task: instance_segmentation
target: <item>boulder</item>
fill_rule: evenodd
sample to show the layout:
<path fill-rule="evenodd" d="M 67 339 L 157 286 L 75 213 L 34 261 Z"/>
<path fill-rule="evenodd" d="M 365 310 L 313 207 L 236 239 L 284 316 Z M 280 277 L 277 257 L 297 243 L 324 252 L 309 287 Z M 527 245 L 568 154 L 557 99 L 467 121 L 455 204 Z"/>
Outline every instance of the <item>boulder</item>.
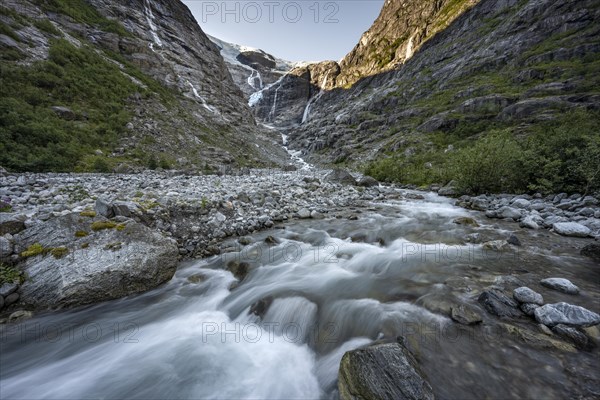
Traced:
<path fill-rule="evenodd" d="M 11 282 L 5 282 L 0 288 L 0 296 L 6 297 L 13 293 L 17 290 L 19 286 L 17 283 Z"/>
<path fill-rule="evenodd" d="M 521 209 L 525 209 L 529 207 L 531 203 L 530 201 L 522 198 L 517 198 L 519 199 L 515 199 L 511 204 L 513 207 Z"/>
<path fill-rule="evenodd" d="M 23 214 L 9 213 L 0 213 L 0 236 L 4 235 L 9 234 L 13 235 L 18 233 L 25 229 L 25 222 L 26 218 Z"/>
<path fill-rule="evenodd" d="M 562 278 L 547 278 L 540 281 L 540 284 L 544 286 L 564 293 L 571 294 L 575 295 L 579 293 L 579 288 L 570 281 L 566 279 Z"/>
<path fill-rule="evenodd" d="M 348 171 L 341 169 L 334 169 L 326 176 L 326 180 L 331 182 L 343 184 L 348 185 L 356 185 L 357 183 L 355 179 Z"/>
<path fill-rule="evenodd" d="M 522 216 L 522 212 L 518 209 L 506 206 L 501 208 L 498 212 L 499 217 L 505 219 L 512 219 L 516 221 L 518 221 Z"/>
<path fill-rule="evenodd" d="M 542 295 L 538 293 L 527 287 L 521 287 L 514 289 L 513 294 L 514 299 L 521 303 L 531 303 L 539 305 L 543 305 L 544 304 Z"/>
<path fill-rule="evenodd" d="M 357 183 L 358 186 L 365 187 L 372 187 L 379 186 L 379 182 L 375 179 L 369 176 L 362 176 Z"/>
<path fill-rule="evenodd" d="M 455 219 L 454 218 L 453 223 L 461 225 L 466 225 L 475 227 L 479 227 L 479 225 L 476 220 L 470 217 L 459 217 Z"/>
<path fill-rule="evenodd" d="M 556 325 L 562 324 L 570 326 L 585 327 L 593 326 L 600 323 L 600 315 L 582 307 L 563 302 L 552 304 L 547 304 L 536 309 L 534 313 L 536 320 L 540 323 L 552 327 Z"/>
<path fill-rule="evenodd" d="M 478 302 L 490 313 L 499 317 L 518 317 L 522 316 L 522 313 L 518 307 L 518 303 L 514 300 L 510 298 L 500 291 L 495 289 L 483 291 L 478 298 Z"/>
<path fill-rule="evenodd" d="M 130 222 L 126 225 L 118 225 L 102 219 L 97 219 L 96 223 L 103 222 L 104 229 L 98 230 L 91 229 L 92 219 L 82 219 L 76 212 L 35 225 L 24 232 L 15 239 L 26 248 L 32 244 L 39 243 L 46 249 L 65 248 L 64 252 L 57 253 L 47 252 L 27 258 L 21 267 L 28 278 L 21 287 L 22 302 L 36 309 L 71 307 L 114 299 L 149 290 L 172 278 L 177 266 L 178 249 L 175 241 L 161 235 L 138 223 Z M 90 232 L 88 236 L 79 238 L 74 235 L 78 231 Z"/>
<path fill-rule="evenodd" d="M 95 203 L 95 210 L 97 214 L 97 215 L 102 216 L 108 218 L 110 218 L 114 216 L 114 211 L 112 206 L 108 200 L 104 198 L 100 197 L 98 197 Z"/>
<path fill-rule="evenodd" d="M 311 218 L 311 211 L 306 208 L 301 208 L 298 212 L 299 217 L 303 219 Z"/>
<path fill-rule="evenodd" d="M 530 229 L 538 230 L 540 227 L 534 216 L 528 215 L 520 222 L 520 227 Z"/>
<path fill-rule="evenodd" d="M 340 364 L 338 386 L 340 399 L 345 400 L 356 399 L 373 400 L 377 399 L 416 400 L 430 400 L 434 399 L 433 391 L 429 383 L 425 380 L 415 359 L 405 346 L 400 343 L 380 343 L 344 353 Z"/>
<path fill-rule="evenodd" d="M 442 196 L 456 196 L 458 193 L 457 187 L 457 183 L 454 181 L 452 181 L 443 187 L 439 189 L 438 194 Z"/>
<path fill-rule="evenodd" d="M 118 216 L 131 217 L 136 215 L 140 213 L 138 205 L 136 203 L 129 201 L 115 201 L 112 206 L 114 216 Z"/>
<path fill-rule="evenodd" d="M 531 303 L 523 303 L 522 305 L 521 303 L 520 309 L 527 315 L 533 317 L 534 315 L 535 310 L 540 307 L 539 305 Z"/>
<path fill-rule="evenodd" d="M 587 237 L 591 235 L 591 230 L 585 226 L 575 222 L 559 222 L 552 225 L 553 230 L 557 233 L 564 236 L 579 237 Z"/>
<path fill-rule="evenodd" d="M 12 255 L 13 251 L 13 243 L 9 240 L 2 236 L 0 236 L 0 261 L 4 260 L 8 258 Z"/>

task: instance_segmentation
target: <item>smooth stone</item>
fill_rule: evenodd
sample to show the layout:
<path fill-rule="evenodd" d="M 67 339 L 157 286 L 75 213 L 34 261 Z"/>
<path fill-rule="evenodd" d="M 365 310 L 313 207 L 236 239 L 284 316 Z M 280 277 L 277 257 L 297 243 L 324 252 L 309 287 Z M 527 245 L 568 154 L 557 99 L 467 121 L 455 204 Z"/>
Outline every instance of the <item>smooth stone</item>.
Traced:
<path fill-rule="evenodd" d="M 593 326 L 600 323 L 600 316 L 596 313 L 579 306 L 569 304 L 564 302 L 552 304 L 547 304 L 536 309 L 535 312 L 535 317 L 538 322 L 551 327 L 559 324 L 563 324 L 571 326 L 586 327 Z"/>
<path fill-rule="evenodd" d="M 5 282 L 0 288 L 0 296 L 6 297 L 13 293 L 18 289 L 19 285 L 16 283 Z"/>
<path fill-rule="evenodd" d="M 564 293 L 571 294 L 575 295 L 579 293 L 579 288 L 570 281 L 566 279 L 562 278 L 547 278 L 540 281 L 540 284 L 551 289 L 563 292 Z"/>
<path fill-rule="evenodd" d="M 520 287 L 513 290 L 513 298 L 521 303 L 531 303 L 536 304 L 540 306 L 544 304 L 542 295 L 538 293 L 527 287 Z"/>
<path fill-rule="evenodd" d="M 10 306 L 10 305 L 15 303 L 19 300 L 20 296 L 19 293 L 12 293 L 4 298 L 5 307 L 6 306 Z"/>
<path fill-rule="evenodd" d="M 591 235 L 591 230 L 585 226 L 581 224 L 574 222 L 559 222 L 552 225 L 554 231 L 559 234 L 564 236 L 579 237 L 587 237 Z"/>

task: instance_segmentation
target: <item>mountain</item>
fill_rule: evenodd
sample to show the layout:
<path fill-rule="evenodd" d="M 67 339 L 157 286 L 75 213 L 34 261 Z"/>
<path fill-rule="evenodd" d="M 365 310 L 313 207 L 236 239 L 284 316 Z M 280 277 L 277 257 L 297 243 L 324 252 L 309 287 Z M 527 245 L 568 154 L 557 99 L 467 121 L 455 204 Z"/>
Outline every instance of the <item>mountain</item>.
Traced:
<path fill-rule="evenodd" d="M 322 74 L 290 72 L 275 93 L 265 93 L 255 115 L 266 119 L 265 110 L 273 110 L 269 119 L 288 129 L 290 147 L 306 153 L 312 161 L 361 168 L 381 179 L 424 185 L 447 182 L 473 173 L 465 170 L 466 160 L 477 154 L 497 154 L 491 163 L 478 156 L 471 170 L 491 169 L 487 184 L 472 190 L 586 190 L 592 182 L 598 188 L 600 154 L 597 131 L 600 74 L 600 2 L 596 0 L 571 1 L 529 0 L 483 0 L 474 5 L 470 2 L 425 2 L 389 0 L 377 20 L 354 50 L 342 61 L 334 85 L 330 74 L 326 84 L 333 86 L 321 90 Z M 378 71 L 364 54 L 382 54 L 380 43 L 392 41 L 400 43 L 415 26 L 420 26 L 424 34 L 419 34 L 410 58 L 401 56 L 406 49 L 399 45 L 392 60 Z M 352 59 L 362 78 L 349 86 L 354 78 L 340 82 Z M 455 4 L 450 24 L 444 11 Z M 281 99 L 292 99 L 284 108 Z M 304 68 L 314 72 L 318 64 Z M 385 10 L 404 10 L 394 13 Z"/>
<path fill-rule="evenodd" d="M 189 10 L 179 1 L 157 0 L 7 0 L 0 9 L 0 46 L 2 50 L 0 124 L 0 165 L 18 171 L 116 170 L 125 172 L 147 167 L 157 167 L 212 171 L 219 168 L 268 165 L 279 162 L 283 154 L 271 133 L 258 127 L 242 93 L 235 84 L 217 48 L 202 31 Z"/>

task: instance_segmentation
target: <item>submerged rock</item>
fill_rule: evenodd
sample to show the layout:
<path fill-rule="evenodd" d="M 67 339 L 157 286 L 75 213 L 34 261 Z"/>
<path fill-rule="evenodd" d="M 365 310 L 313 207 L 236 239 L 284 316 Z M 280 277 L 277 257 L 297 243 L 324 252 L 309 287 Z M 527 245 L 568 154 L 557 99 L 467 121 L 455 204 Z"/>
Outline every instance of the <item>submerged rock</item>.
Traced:
<path fill-rule="evenodd" d="M 451 318 L 455 321 L 461 324 L 465 325 L 469 325 L 476 324 L 482 322 L 482 318 L 480 314 L 472 307 L 464 305 L 459 306 L 451 308 Z"/>
<path fill-rule="evenodd" d="M 575 328 L 562 324 L 558 324 L 552 328 L 552 332 L 553 332 L 562 338 L 572 343 L 577 347 L 581 349 L 588 349 L 592 347 L 592 342 L 588 336 L 584 333 Z"/>
<path fill-rule="evenodd" d="M 415 359 L 405 346 L 400 343 L 381 343 L 344 353 L 340 365 L 338 387 L 341 400 L 357 399 L 372 400 L 378 399 L 413 400 L 423 400 L 434 399 L 433 391 L 429 383 L 425 380 Z"/>
<path fill-rule="evenodd" d="M 518 317 L 522 316 L 522 313 L 518 307 L 518 303 L 514 300 L 510 298 L 500 291 L 493 289 L 491 290 L 487 290 L 481 293 L 478 299 L 478 302 L 483 305 L 488 312 L 499 317 Z"/>
<path fill-rule="evenodd" d="M 593 259 L 600 260 L 600 244 L 598 244 L 592 243 L 587 245 L 580 251 L 581 255 L 592 258 Z"/>
<path fill-rule="evenodd" d="M 460 217 L 453 220 L 453 223 L 461 225 L 466 225 L 475 227 L 479 227 L 479 225 L 476 220 L 470 217 Z"/>
<path fill-rule="evenodd" d="M 592 326 L 600 324 L 600 315 L 585 308 L 578 306 L 569 304 L 564 302 L 552 304 L 547 304 L 536 309 L 534 313 L 535 317 L 538 322 L 551 327 L 556 325 L 563 324 L 571 326 L 586 327 Z"/>
<path fill-rule="evenodd" d="M 566 279 L 562 278 L 548 278 L 540 281 L 540 284 L 546 287 L 565 293 L 574 295 L 579 293 L 579 288 L 570 281 Z"/>

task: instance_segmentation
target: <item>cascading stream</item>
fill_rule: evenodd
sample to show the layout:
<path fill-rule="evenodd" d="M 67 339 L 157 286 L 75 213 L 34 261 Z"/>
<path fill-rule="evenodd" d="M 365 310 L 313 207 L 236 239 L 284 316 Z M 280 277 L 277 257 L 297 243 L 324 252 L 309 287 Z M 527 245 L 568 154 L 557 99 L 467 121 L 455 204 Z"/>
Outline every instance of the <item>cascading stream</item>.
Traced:
<path fill-rule="evenodd" d="M 470 328 L 457 325 L 441 312 L 430 311 L 457 298 L 474 304 L 473 295 L 486 286 L 503 282 L 516 266 L 535 276 L 562 275 L 573 269 L 591 267 L 580 256 L 544 251 L 545 239 L 535 238 L 536 246 L 522 247 L 518 265 L 512 253 L 497 257 L 487 257 L 481 245 L 465 244 L 464 236 L 476 233 L 491 238 L 504 237 L 513 224 L 486 225 L 483 215 L 453 206 L 450 200 L 428 193 L 423 200 L 404 200 L 373 204 L 357 221 L 344 219 L 306 220 L 289 223 L 285 229 L 254 234 L 252 244 L 221 256 L 183 264 L 169 284 L 141 295 L 69 311 L 42 314 L 19 325 L 0 326 L 2 361 L 0 384 L 3 398 L 69 399 L 260 398 L 335 398 L 338 366 L 344 353 L 378 339 L 391 340 L 402 334 L 420 362 L 439 398 L 522 397 L 568 398 L 565 371 L 584 373 L 600 367 L 597 353 L 570 353 L 551 348 L 540 348 L 511 335 L 494 335 L 492 329 L 506 322 L 485 316 L 485 326 Z M 592 282 L 579 281 L 580 288 L 589 295 L 578 299 L 580 305 L 592 307 L 599 288 Z M 236 262 L 248 262 L 249 273 L 239 283 L 226 268 Z M 453 224 L 454 217 L 469 216 L 479 219 L 482 226 L 477 228 Z M 277 237 L 279 244 L 272 246 L 263 243 L 267 234 Z"/>

